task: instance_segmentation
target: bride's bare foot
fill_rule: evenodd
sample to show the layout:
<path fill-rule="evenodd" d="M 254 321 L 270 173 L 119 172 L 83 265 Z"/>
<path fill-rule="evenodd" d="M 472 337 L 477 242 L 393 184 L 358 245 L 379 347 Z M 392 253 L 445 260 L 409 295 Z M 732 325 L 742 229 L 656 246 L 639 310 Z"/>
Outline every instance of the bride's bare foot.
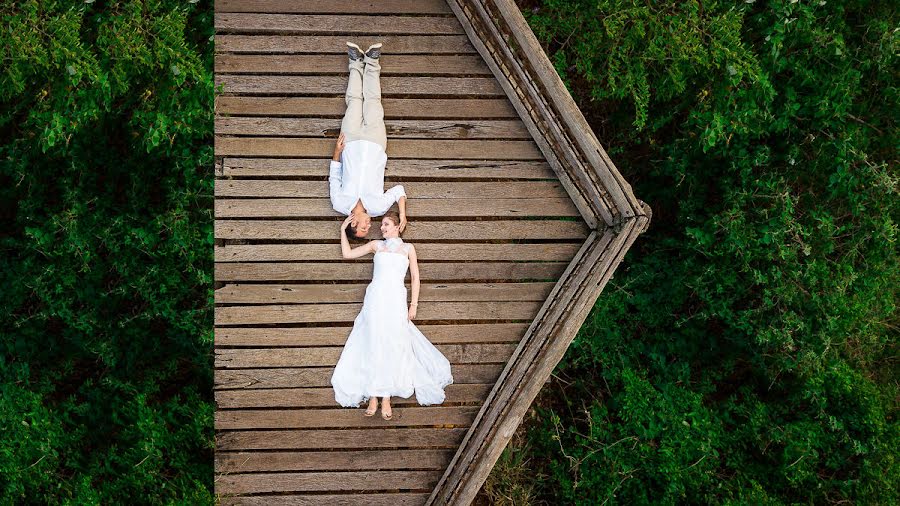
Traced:
<path fill-rule="evenodd" d="M 388 421 L 392 419 L 392 410 L 390 404 L 390 398 L 385 396 L 382 400 L 382 418 Z"/>
<path fill-rule="evenodd" d="M 365 416 L 369 417 L 374 416 L 378 408 L 378 402 L 377 397 L 371 397 L 368 408 L 365 412 Z"/>

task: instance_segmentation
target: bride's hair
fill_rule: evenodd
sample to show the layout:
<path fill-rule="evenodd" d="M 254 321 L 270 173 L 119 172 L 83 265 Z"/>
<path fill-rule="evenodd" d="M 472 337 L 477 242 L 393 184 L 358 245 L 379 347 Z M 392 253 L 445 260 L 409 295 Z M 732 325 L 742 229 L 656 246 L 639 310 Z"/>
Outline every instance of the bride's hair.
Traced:
<path fill-rule="evenodd" d="M 389 211 L 388 211 L 384 214 L 384 218 L 388 218 L 392 221 L 394 225 L 399 225 L 400 221 L 400 217 L 398 212 L 391 210 Z"/>

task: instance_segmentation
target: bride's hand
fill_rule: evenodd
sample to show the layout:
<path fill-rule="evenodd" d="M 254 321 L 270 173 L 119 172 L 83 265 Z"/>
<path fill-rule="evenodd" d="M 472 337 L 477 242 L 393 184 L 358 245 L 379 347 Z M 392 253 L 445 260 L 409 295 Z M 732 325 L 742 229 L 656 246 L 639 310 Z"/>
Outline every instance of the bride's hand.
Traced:
<path fill-rule="evenodd" d="M 408 318 L 411 322 L 416 316 L 416 306 L 409 305 L 408 316 Z"/>
<path fill-rule="evenodd" d="M 341 226 L 341 232 L 345 231 L 350 224 L 352 220 L 352 216 L 348 216 L 343 222 Z"/>

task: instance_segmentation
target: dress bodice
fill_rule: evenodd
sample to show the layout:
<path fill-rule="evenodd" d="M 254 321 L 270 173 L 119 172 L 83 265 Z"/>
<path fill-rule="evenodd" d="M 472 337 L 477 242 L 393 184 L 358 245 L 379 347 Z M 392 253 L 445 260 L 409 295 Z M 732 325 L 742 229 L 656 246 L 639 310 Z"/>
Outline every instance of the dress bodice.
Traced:
<path fill-rule="evenodd" d="M 374 263 L 373 282 L 381 282 L 404 283 L 409 263 L 408 255 L 409 245 L 404 243 L 398 238 L 394 238 L 381 241 L 376 247 L 376 251 L 373 259 Z"/>

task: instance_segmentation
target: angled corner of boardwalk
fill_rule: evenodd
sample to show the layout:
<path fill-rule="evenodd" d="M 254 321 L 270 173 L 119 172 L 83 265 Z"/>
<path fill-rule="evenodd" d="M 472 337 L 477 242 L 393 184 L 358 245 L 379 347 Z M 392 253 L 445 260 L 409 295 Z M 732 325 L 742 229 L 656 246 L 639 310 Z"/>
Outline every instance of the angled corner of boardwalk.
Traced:
<path fill-rule="evenodd" d="M 650 209 L 636 197 L 598 142 L 512 0 L 402 0 L 366 1 L 216 0 L 216 83 L 223 91 L 216 97 L 215 282 L 216 492 L 224 504 L 373 505 L 469 504 L 499 455 L 633 241 L 649 226 Z M 341 216 L 330 208 L 327 166 L 341 125 L 347 80 L 346 40 L 365 46 L 383 41 L 381 84 L 388 139 L 386 185 L 403 184 L 409 196 L 406 238 L 417 246 L 422 283 L 417 325 L 451 362 L 454 379 L 443 405 L 426 407 L 394 397 L 394 419 L 387 421 L 336 405 L 329 380 L 372 275 L 371 259 L 342 261 L 337 237 Z"/>

